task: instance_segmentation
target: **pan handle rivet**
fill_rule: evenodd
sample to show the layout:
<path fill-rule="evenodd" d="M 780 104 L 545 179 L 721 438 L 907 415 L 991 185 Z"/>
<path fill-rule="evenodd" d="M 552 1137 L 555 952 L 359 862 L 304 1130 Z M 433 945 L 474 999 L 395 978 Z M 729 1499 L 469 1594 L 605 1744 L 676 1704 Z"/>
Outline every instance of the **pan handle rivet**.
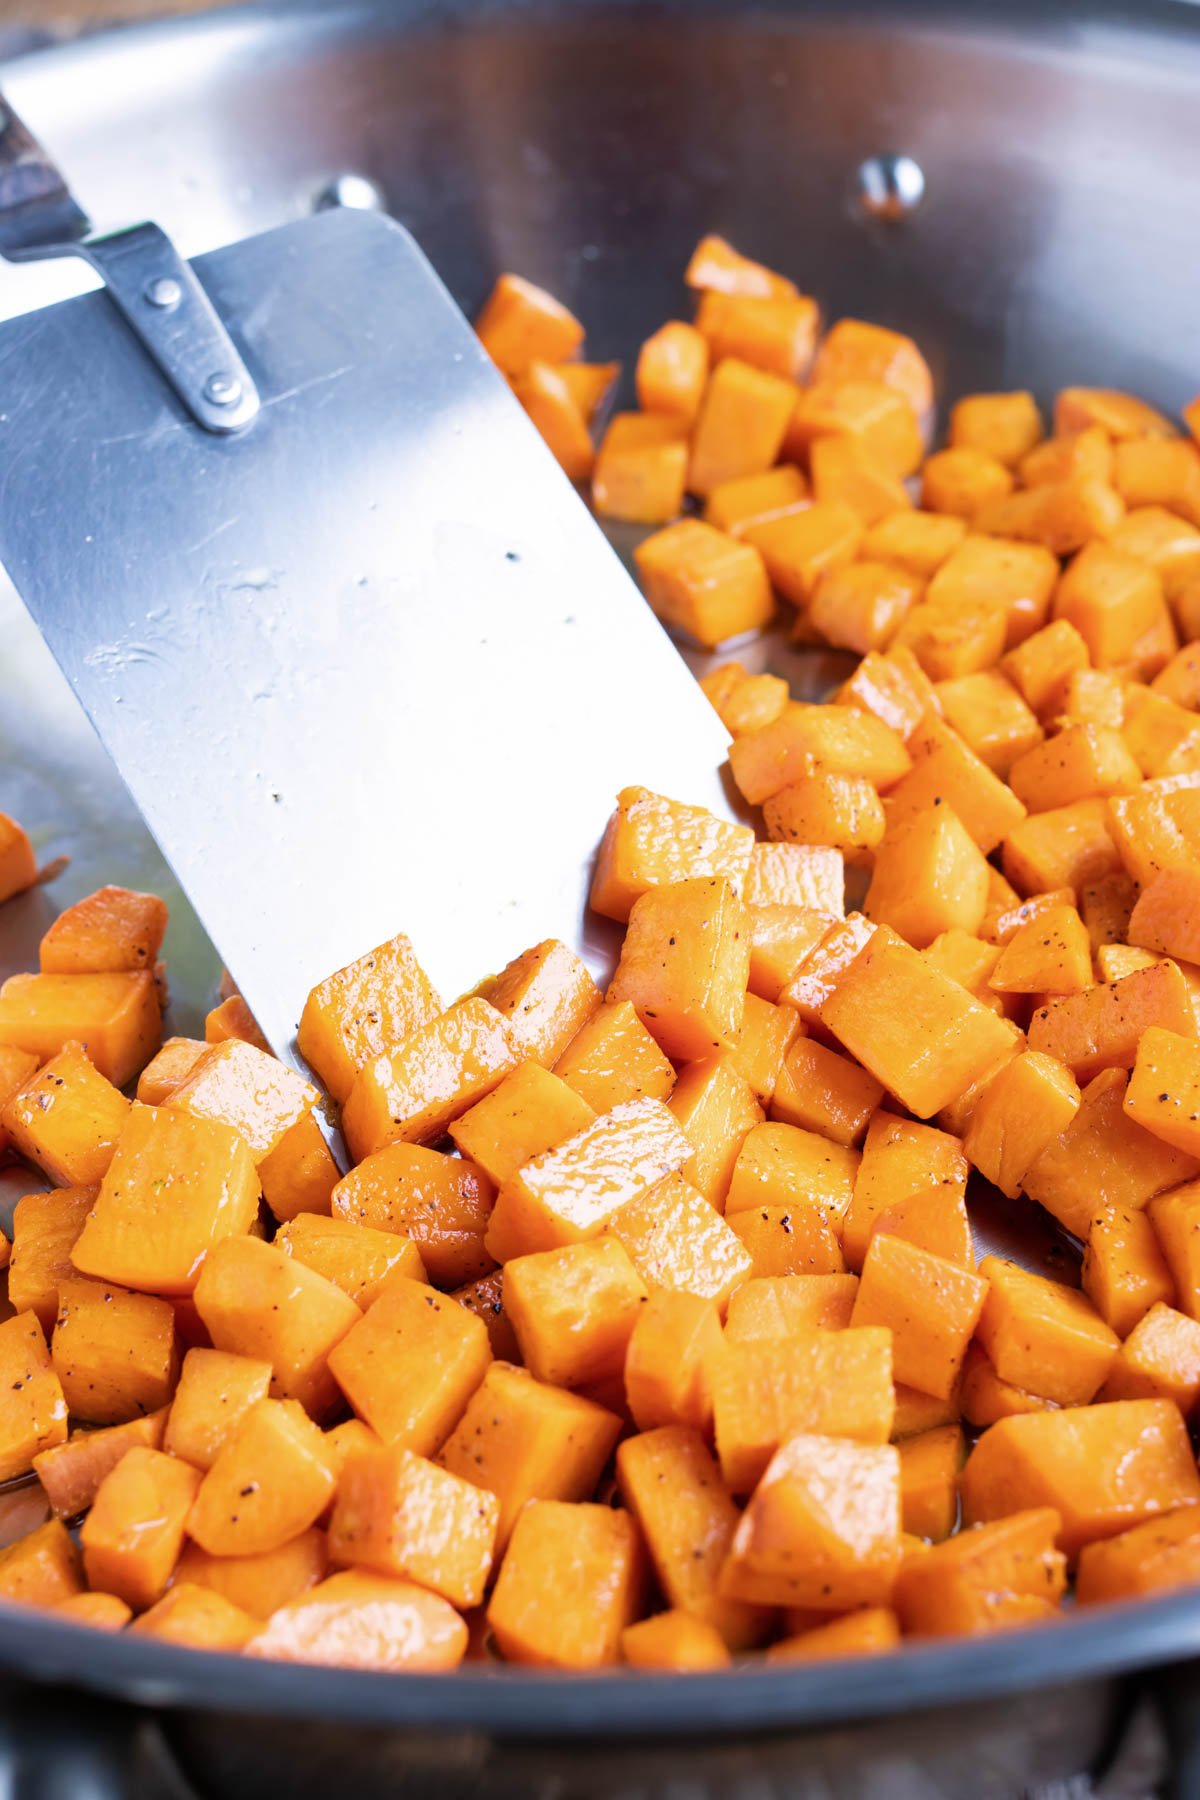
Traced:
<path fill-rule="evenodd" d="M 919 164 L 907 154 L 888 152 L 869 157 L 860 164 L 855 177 L 855 187 L 860 207 L 869 218 L 896 223 L 908 216 L 920 205 L 925 193 L 925 176 Z"/>
<path fill-rule="evenodd" d="M 171 277 L 164 276 L 152 280 L 145 289 L 145 299 L 151 305 L 162 310 L 169 310 L 178 305 L 182 297 L 182 289 L 179 282 Z"/>
<path fill-rule="evenodd" d="M 204 398 L 213 404 L 222 407 L 230 407 L 237 404 L 242 397 L 243 390 L 241 382 L 234 376 L 223 373 L 217 373 L 210 376 L 204 386 Z"/>

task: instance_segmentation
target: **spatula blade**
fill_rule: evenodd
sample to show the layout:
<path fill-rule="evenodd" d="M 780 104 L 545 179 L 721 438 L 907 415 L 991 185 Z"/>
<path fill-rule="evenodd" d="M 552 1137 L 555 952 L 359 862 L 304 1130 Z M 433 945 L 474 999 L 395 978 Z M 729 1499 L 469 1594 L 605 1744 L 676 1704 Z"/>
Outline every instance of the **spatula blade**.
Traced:
<path fill-rule="evenodd" d="M 264 400 L 261 416 L 242 437 L 216 438 L 193 423 L 100 292 L 0 325 L 0 556 L 272 1044 L 288 1051 L 307 989 L 332 969 L 404 929 L 447 999 L 544 936 L 572 939 L 599 965 L 606 943 L 584 912 L 589 862 L 618 788 L 633 782 L 728 812 L 718 772 L 727 741 L 714 713 L 416 245 L 390 220 L 333 211 L 201 257 L 195 267 L 244 356 Z"/>

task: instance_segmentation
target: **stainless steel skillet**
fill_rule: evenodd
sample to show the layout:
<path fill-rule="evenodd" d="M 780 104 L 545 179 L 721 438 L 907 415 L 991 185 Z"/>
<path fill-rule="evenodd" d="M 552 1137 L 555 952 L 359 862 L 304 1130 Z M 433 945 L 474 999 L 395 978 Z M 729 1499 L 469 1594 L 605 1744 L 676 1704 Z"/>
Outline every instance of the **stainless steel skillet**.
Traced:
<path fill-rule="evenodd" d="M 0 70 L 0 86 L 114 220 L 152 209 L 189 253 L 292 217 L 344 172 L 372 177 L 469 310 L 500 266 L 516 267 L 561 292 L 587 319 L 597 355 L 620 355 L 683 301 L 674 275 L 701 229 L 715 228 L 811 285 L 834 311 L 867 310 L 917 334 L 947 391 L 1029 382 L 1044 397 L 1070 379 L 1126 384 L 1171 407 L 1200 387 L 1194 318 L 1200 251 L 1191 223 L 1200 138 L 1200 11 L 1186 4 L 1072 5 L 601 4 L 258 6 L 35 52 Z M 284 1671 L 94 1640 L 41 1619 L 0 1619 L 0 1663 L 14 1676 L 112 1694 L 97 1712 L 115 1731 L 108 1765 L 91 1742 L 93 1769 L 127 1772 L 126 1702 L 162 1704 L 169 1739 L 201 1792 L 386 1791 L 419 1794 L 652 1794 L 689 1781 L 697 1794 L 903 1793 L 915 1762 L 934 1794 L 1012 1793 L 1100 1762 L 1135 1687 L 1126 1674 L 1200 1655 L 1200 1604 L 1182 1597 L 1024 1637 L 911 1652 L 880 1666 L 746 1674 L 729 1685 L 616 1677 L 582 1682 L 493 1673 L 401 1684 L 322 1671 Z M 55 904 L 110 878 L 168 882 L 118 788 L 93 754 L 46 659 L 0 601 L 0 806 L 53 823 L 44 848 L 75 856 Z M 895 229 L 865 215 L 856 196 L 859 163 L 888 150 L 909 153 L 926 175 L 924 204 Z M 177 904 L 170 951 L 184 1028 L 206 1004 L 216 962 Z M 31 1729 L 24 1753 L 59 1751 L 82 1703 L 13 1687 Z M 770 642 L 759 653 L 813 689 L 823 673 Z M 25 959 L 52 898 L 32 896 L 19 920 Z M 0 309 L 14 305 L 13 284 L 0 278 Z"/>

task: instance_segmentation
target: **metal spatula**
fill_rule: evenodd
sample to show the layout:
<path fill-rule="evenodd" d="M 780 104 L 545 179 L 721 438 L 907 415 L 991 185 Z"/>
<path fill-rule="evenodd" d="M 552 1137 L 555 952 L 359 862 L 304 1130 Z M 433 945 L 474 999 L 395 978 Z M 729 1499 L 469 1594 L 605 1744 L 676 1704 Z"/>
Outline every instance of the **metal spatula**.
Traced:
<path fill-rule="evenodd" d="M 286 1053 L 308 988 L 330 970 L 404 929 L 447 998 L 543 937 L 562 936 L 602 956 L 584 914 L 588 864 L 617 789 L 632 782 L 727 811 L 717 771 L 726 743 L 715 715 L 419 249 L 398 225 L 370 213 L 327 212 L 185 263 L 153 225 L 96 239 L 43 151 L 0 105 L 0 252 L 10 258 L 80 253 L 103 275 L 106 289 L 0 324 L 0 557 L 270 1041 Z"/>

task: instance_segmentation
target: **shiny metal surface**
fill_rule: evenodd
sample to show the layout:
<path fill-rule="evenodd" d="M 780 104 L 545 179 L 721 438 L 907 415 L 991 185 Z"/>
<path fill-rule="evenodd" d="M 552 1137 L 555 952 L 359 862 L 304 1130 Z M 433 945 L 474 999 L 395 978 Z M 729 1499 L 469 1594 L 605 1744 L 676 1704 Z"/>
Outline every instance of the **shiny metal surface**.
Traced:
<path fill-rule="evenodd" d="M 199 273 L 253 368 L 265 405 L 251 432 L 224 440 L 198 429 L 111 315 L 107 295 L 84 296 L 0 326 L 0 462 L 6 470 L 0 557 L 270 1041 L 286 1052 L 308 989 L 329 972 L 403 928 L 448 998 L 547 935 L 582 942 L 603 967 L 609 939 L 584 917 L 598 827 L 628 782 L 721 808 L 724 734 L 712 710 L 416 245 L 389 219 L 347 209 L 322 213 L 201 259 Z"/>
<path fill-rule="evenodd" d="M 92 232 L 86 214 L 75 204 L 51 159 L 0 95 L 0 256 L 18 262 L 79 256 L 101 277 L 110 298 L 147 353 L 201 426 L 220 435 L 244 429 L 259 412 L 259 399 L 250 375 L 198 279 L 159 226 L 145 222 L 101 235 Z M 55 384 L 43 371 L 25 370 L 24 377 L 50 391 Z"/>
<path fill-rule="evenodd" d="M 643 335 L 687 303 L 677 275 L 700 232 L 715 228 L 817 292 L 829 313 L 862 312 L 916 333 L 945 393 L 1028 384 L 1045 400 L 1068 380 L 1130 386 L 1173 408 L 1198 386 L 1194 316 L 1200 241 L 1187 227 L 1200 148 L 1200 9 L 1161 0 L 1047 6 L 1038 0 L 877 1 L 589 0 L 411 0 L 329 4 L 262 6 L 90 40 L 9 64 L 0 83 L 49 143 L 93 213 L 118 221 L 152 209 L 187 255 L 304 214 L 341 170 L 376 181 L 463 305 L 476 307 L 499 268 L 515 268 L 557 291 L 582 313 L 595 357 L 629 356 Z M 96 1645 L 53 1619 L 0 1617 L 0 1667 L 193 1712 L 182 1724 L 200 1768 L 222 1707 L 224 1767 L 277 1793 L 289 1744 L 297 1793 L 318 1768 L 334 1786 L 365 1745 L 360 1721 L 376 1724 L 374 1792 L 574 1795 L 605 1791 L 598 1755 L 616 1739 L 673 1738 L 651 1761 L 634 1749 L 607 1791 L 628 1794 L 842 1795 L 901 1795 L 914 1735 L 945 1751 L 945 1793 L 1016 1792 L 973 1735 L 979 1703 L 1027 1688 L 1029 1702 L 987 1701 L 1017 1731 L 1042 1699 L 1036 1773 L 1046 1778 L 1088 1765 L 1119 1704 L 1108 1675 L 1200 1655 L 1200 1611 L 1183 1595 L 1000 1641 L 935 1647 L 852 1668 L 768 1670 L 734 1678 L 576 1680 L 471 1669 L 451 1681 L 395 1682 L 337 1672 L 262 1668 L 128 1640 Z M 177 1027 L 192 1025 L 214 992 L 217 963 L 47 654 L 13 597 L 0 596 L 0 805 L 33 825 L 44 855 L 70 849 L 75 859 L 61 881 L 5 908 L 4 960 L 27 967 L 52 908 L 107 879 L 161 887 L 173 900 L 168 950 Z M 926 174 L 926 201 L 896 226 L 864 215 L 855 171 L 883 146 L 902 147 Z M 0 272 L 0 312 L 16 313 L 86 282 L 86 272 L 48 265 Z M 743 656 L 816 692 L 837 669 L 771 636 Z M 325 1762 L 301 1729 L 269 1720 L 326 1719 Z M 812 1733 L 834 1720 L 851 1720 L 835 1758 Z M 1181 1733 L 1199 1708 L 1193 1680 L 1174 1716 Z M 528 1761 L 513 1763 L 501 1734 L 530 1741 Z M 709 1737 L 689 1751 L 681 1740 L 701 1725 Z"/>

